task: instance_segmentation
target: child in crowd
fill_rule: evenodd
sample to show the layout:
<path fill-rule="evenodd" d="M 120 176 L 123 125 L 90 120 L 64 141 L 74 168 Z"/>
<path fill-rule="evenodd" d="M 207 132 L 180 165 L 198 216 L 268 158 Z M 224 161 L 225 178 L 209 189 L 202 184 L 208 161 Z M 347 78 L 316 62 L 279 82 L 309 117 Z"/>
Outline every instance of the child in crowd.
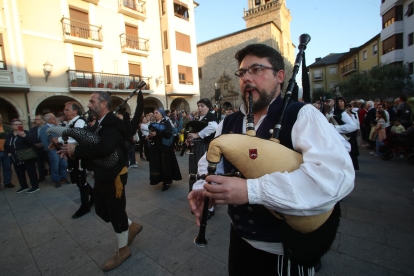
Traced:
<path fill-rule="evenodd" d="M 384 145 L 384 141 L 386 138 L 386 129 L 385 131 L 387 121 L 387 117 L 384 110 L 380 110 L 376 112 L 377 122 L 377 127 L 375 128 L 375 132 L 378 133 L 376 140 L 376 152 L 375 156 L 380 156 L 383 154 L 378 150 Z"/>
<path fill-rule="evenodd" d="M 401 119 L 399 118 L 397 118 L 394 123 L 394 126 L 392 126 L 391 131 L 392 134 L 397 134 L 404 133 L 405 131 L 404 125 L 403 127 L 401 124 Z"/>

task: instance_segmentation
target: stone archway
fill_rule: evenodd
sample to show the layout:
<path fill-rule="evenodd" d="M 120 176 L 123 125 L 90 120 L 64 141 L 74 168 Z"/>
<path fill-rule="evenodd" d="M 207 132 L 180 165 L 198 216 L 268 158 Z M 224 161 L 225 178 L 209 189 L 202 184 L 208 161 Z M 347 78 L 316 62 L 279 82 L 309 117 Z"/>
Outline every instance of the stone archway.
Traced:
<path fill-rule="evenodd" d="M 148 114 L 149 113 L 154 112 L 155 109 L 160 108 L 164 108 L 164 106 L 162 102 L 157 98 L 153 96 L 149 96 L 151 97 L 146 97 L 144 100 L 144 114 Z"/>
<path fill-rule="evenodd" d="M 112 103 L 112 110 L 114 111 L 123 103 L 125 99 L 121 98 L 123 97 L 111 95 Z M 123 114 L 124 112 L 128 112 L 131 116 L 131 108 L 128 102 L 125 105 L 120 108 L 117 112 L 119 114 Z"/>
<path fill-rule="evenodd" d="M 31 109 L 31 118 L 33 118 L 38 114 L 44 115 L 45 114 L 50 112 L 43 113 L 40 111 L 44 111 L 40 109 L 38 107 L 46 101 L 49 101 L 45 103 L 49 102 L 51 98 L 58 99 L 53 97 L 61 97 L 67 100 L 65 101 L 60 101 L 55 105 L 59 105 L 61 106 L 56 106 L 56 110 L 60 109 L 59 113 L 60 112 L 62 112 L 64 108 L 64 104 L 68 101 L 75 101 L 79 103 L 80 105 L 81 110 L 82 114 L 86 109 L 86 105 L 84 105 L 82 100 L 73 95 L 69 95 L 66 93 L 55 93 L 51 95 L 46 95 L 38 99 Z M 49 109 L 47 108 L 41 108 L 44 109 Z M 39 113 L 36 112 L 39 111 Z"/>
<path fill-rule="evenodd" d="M 81 113 L 84 113 L 85 109 L 85 108 L 82 103 L 82 101 L 78 100 L 71 96 L 61 95 L 56 95 L 45 98 L 38 104 L 35 110 L 33 115 L 44 115 L 48 113 L 53 113 L 56 115 L 62 112 L 63 112 L 64 107 L 66 102 L 73 101 L 77 102 L 79 104 Z"/>
<path fill-rule="evenodd" d="M 228 110 L 229 108 L 232 109 L 233 108 L 231 103 L 229 102 L 224 102 L 222 106 L 225 110 Z"/>
<path fill-rule="evenodd" d="M 9 123 L 14 119 L 20 118 L 22 121 L 28 121 L 22 116 L 24 115 L 21 109 L 16 102 L 9 98 L 2 95 L 0 97 L 0 113 L 4 123 Z"/>
<path fill-rule="evenodd" d="M 189 111 L 190 113 L 190 107 L 186 99 L 182 98 L 176 98 L 171 102 L 170 106 L 170 110 L 176 109 L 177 111 L 178 112 L 184 110 L 188 113 Z"/>

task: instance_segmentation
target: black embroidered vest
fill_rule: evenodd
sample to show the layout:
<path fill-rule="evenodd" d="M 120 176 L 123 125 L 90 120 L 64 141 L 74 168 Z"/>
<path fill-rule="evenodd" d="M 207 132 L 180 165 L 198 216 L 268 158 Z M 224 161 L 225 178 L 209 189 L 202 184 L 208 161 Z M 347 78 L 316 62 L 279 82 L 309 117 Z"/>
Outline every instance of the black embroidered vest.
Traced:
<path fill-rule="evenodd" d="M 283 242 L 283 236 L 281 230 L 281 225 L 282 221 L 277 219 L 262 205 L 243 204 L 245 205 L 228 205 L 228 213 L 232 221 L 233 226 L 237 234 L 241 237 L 253 240 L 272 242 Z M 291 135 L 292 128 L 296 121 L 298 112 L 306 104 L 304 103 L 291 101 L 287 109 L 282 126 L 279 137 L 281 144 L 293 150 Z M 257 137 L 268 139 L 271 137 L 270 131 L 276 124 L 281 112 L 283 101 L 280 95 L 269 106 L 267 115 L 263 120 L 256 133 Z M 239 111 L 225 117 L 222 134 L 235 133 L 242 133 L 243 127 L 243 121 L 244 115 Z M 225 174 L 237 169 L 223 157 Z"/>

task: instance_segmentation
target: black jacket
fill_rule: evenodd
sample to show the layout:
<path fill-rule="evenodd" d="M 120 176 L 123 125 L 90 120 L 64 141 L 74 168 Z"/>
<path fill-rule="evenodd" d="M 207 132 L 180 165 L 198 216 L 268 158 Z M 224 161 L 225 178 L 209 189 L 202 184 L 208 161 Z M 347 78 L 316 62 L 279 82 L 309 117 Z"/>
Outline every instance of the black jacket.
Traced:
<path fill-rule="evenodd" d="M 366 115 L 364 119 L 364 121 L 363 121 L 365 126 L 370 126 L 370 122 L 373 120 L 376 120 L 376 114 L 377 110 L 375 108 L 371 108 Z"/>
<path fill-rule="evenodd" d="M 97 166 L 94 167 L 94 177 L 97 182 L 105 182 L 109 185 L 114 181 L 124 166 L 127 166 L 127 154 L 124 143 L 125 137 L 128 137 L 128 132 L 127 134 L 122 120 L 117 117 L 111 112 L 108 112 L 99 126 L 95 130 L 101 138 L 100 142 L 94 145 L 77 145 L 75 149 L 75 157 L 81 159 L 89 159 L 91 160 L 106 157 L 112 154 L 117 149 L 120 156 L 119 162 L 112 169 L 107 169 Z"/>
<path fill-rule="evenodd" d="M 13 132 L 8 134 L 4 145 L 5 152 L 6 154 L 10 153 L 12 156 L 13 163 L 18 164 L 20 163 L 16 156 L 16 151 L 21 150 L 27 149 L 33 147 L 35 143 L 31 134 L 29 131 L 23 130 L 26 135 L 25 137 L 17 136 L 19 135 L 14 136 Z"/>

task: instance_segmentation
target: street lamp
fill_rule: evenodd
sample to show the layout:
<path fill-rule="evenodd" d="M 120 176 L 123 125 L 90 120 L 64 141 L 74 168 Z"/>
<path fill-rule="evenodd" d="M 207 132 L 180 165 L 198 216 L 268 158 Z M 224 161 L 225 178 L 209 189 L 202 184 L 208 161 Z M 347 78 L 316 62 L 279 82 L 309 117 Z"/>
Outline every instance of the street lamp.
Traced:
<path fill-rule="evenodd" d="M 44 65 L 43 63 L 44 68 L 43 71 L 44 69 L 45 79 L 47 83 L 48 77 L 53 69 L 53 65 L 51 64 L 47 61 Z"/>

